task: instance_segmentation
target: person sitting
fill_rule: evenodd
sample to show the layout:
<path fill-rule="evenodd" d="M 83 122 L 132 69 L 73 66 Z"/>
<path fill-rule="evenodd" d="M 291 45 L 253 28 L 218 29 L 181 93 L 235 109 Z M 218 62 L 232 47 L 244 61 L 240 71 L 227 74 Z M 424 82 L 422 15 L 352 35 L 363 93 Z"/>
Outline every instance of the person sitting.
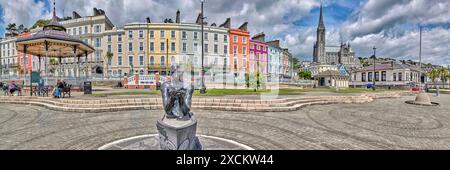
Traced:
<path fill-rule="evenodd" d="M 61 91 L 60 86 L 62 86 L 62 85 L 61 81 L 58 80 L 54 86 L 52 94 L 54 97 L 55 98 L 60 98 L 60 93 Z"/>
<path fill-rule="evenodd" d="M 17 84 L 16 86 L 15 81 L 12 81 L 9 85 L 9 89 L 8 87 L 9 91 L 9 93 L 12 97 L 14 95 L 14 91 L 15 93 L 18 89 Z"/>

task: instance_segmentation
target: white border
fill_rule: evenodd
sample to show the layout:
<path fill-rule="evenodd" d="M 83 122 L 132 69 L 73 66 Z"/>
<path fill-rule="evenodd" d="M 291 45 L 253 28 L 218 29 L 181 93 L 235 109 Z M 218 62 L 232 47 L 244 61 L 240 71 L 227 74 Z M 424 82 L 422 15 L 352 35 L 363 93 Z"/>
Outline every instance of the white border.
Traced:
<path fill-rule="evenodd" d="M 98 150 L 105 150 L 105 149 L 117 144 L 131 140 L 137 139 L 139 138 L 154 137 L 159 135 L 157 134 L 152 134 L 148 135 L 145 135 L 135 136 L 127 138 L 114 141 L 110 143 L 104 145 L 98 148 Z M 213 136 L 201 135 L 197 135 L 206 138 L 208 138 L 222 141 L 230 143 L 238 146 L 245 149 L 246 150 L 256 150 L 246 145 L 239 143 L 235 141 L 223 138 Z"/>

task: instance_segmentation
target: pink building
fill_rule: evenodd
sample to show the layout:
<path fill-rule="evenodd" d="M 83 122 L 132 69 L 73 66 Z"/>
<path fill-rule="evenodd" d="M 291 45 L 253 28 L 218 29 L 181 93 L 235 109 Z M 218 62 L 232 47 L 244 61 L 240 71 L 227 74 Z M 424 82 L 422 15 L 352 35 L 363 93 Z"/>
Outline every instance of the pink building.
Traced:
<path fill-rule="evenodd" d="M 268 70 L 268 47 L 266 42 L 265 41 L 265 35 L 262 31 L 262 33 L 257 34 L 251 38 L 250 43 L 250 57 L 249 61 L 250 69 L 250 73 L 257 72 L 258 68 L 259 68 L 260 73 L 267 76 Z"/>

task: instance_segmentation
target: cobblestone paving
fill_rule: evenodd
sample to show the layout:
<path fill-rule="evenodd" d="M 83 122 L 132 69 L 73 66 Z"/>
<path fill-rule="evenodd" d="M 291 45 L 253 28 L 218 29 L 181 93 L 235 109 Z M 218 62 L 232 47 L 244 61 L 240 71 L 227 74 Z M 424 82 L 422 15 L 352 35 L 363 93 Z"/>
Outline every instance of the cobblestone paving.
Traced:
<path fill-rule="evenodd" d="M 355 104 L 342 104 L 307 107 L 294 112 L 260 113 L 213 111 L 194 110 L 199 121 L 198 134 L 219 137 L 236 141 L 256 149 L 450 149 L 450 95 L 442 95 L 440 98 L 432 97 L 433 101 L 442 104 L 436 107 L 428 107 L 404 104 L 405 100 L 414 100 L 414 96 L 395 99 L 385 99 L 377 100 L 371 103 Z M 107 143 L 117 140 L 134 136 L 149 134 L 156 134 L 156 120 L 162 117 L 162 111 L 137 111 L 102 113 L 68 113 L 52 111 L 36 106 L 12 105 L 0 104 L 0 149 L 95 149 Z"/>

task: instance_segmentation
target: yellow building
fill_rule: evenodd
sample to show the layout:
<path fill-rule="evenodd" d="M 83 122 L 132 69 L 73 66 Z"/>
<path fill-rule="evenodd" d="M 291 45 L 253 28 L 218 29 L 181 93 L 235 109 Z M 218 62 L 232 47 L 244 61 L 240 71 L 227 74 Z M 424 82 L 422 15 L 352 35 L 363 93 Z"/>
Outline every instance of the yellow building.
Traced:
<path fill-rule="evenodd" d="M 179 60 L 180 44 L 179 46 L 180 38 L 180 27 L 178 23 L 148 23 L 148 45 L 149 43 L 148 50 L 148 56 L 150 65 L 149 70 L 150 74 L 153 74 L 157 72 L 161 74 L 165 74 L 166 70 L 170 72 L 170 66 L 173 64 L 179 64 Z"/>

